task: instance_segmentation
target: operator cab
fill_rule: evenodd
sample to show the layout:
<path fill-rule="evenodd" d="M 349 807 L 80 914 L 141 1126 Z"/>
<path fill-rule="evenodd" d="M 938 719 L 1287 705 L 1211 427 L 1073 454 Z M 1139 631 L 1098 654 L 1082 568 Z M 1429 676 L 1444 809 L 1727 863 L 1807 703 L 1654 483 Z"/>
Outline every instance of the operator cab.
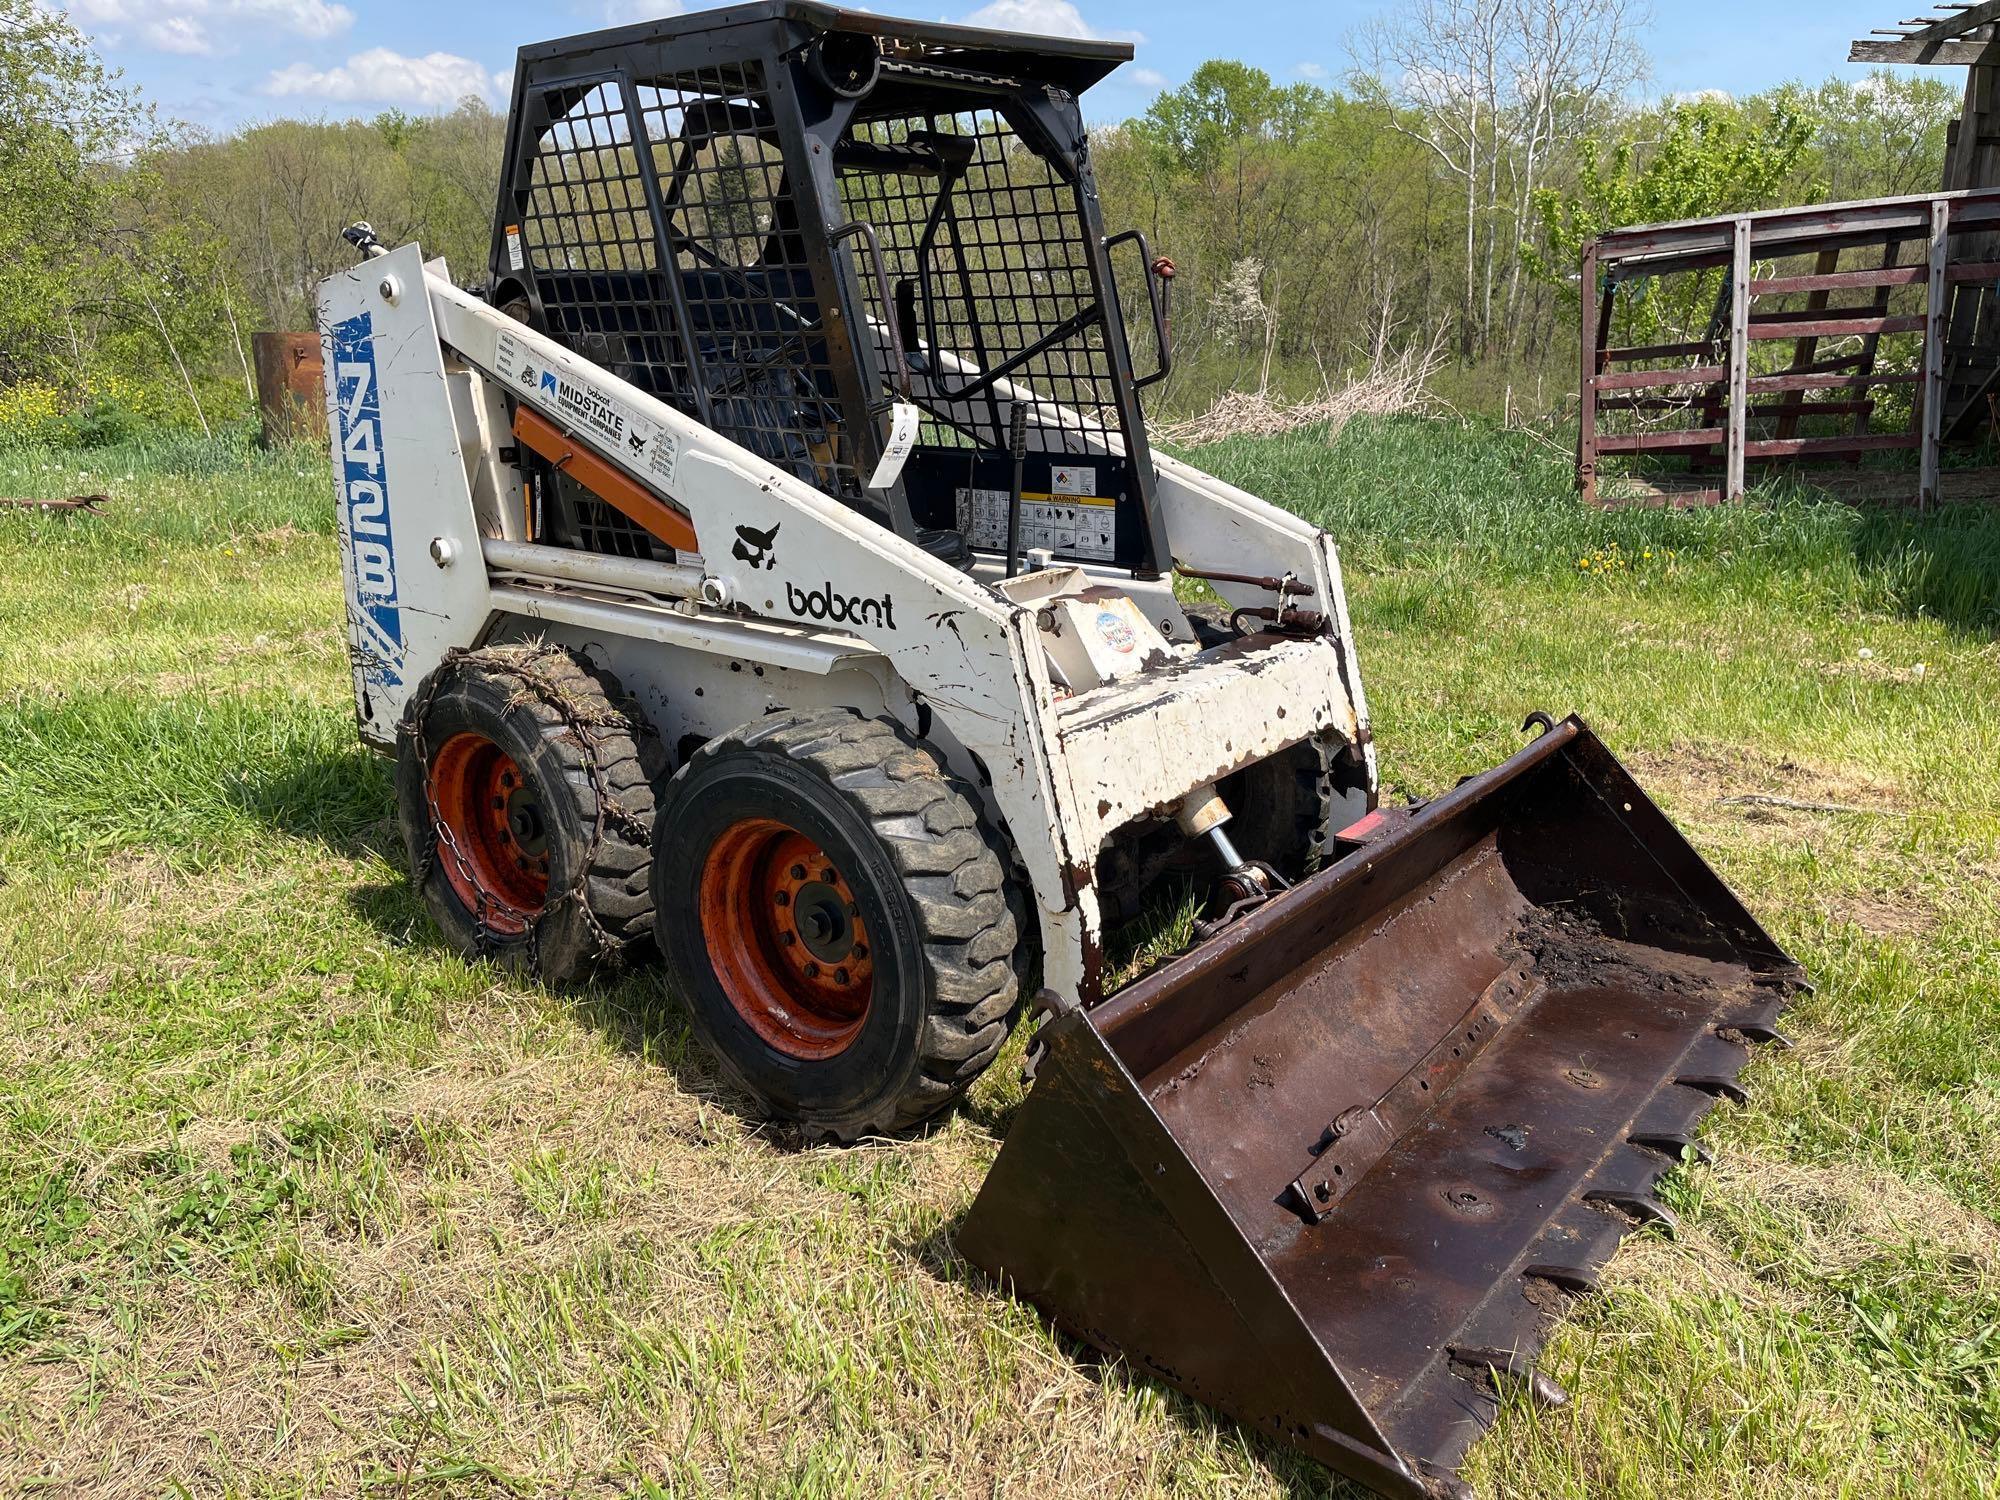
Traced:
<path fill-rule="evenodd" d="M 1077 94 L 1133 55 L 1130 46 L 895 20 L 784 0 L 656 21 L 523 48 L 519 57 L 492 258 L 494 303 L 725 436 L 950 562 L 967 568 L 1007 555 L 1009 512 L 1019 503 L 1018 545 L 1064 562 L 1156 576 L 1170 566 L 1138 393 L 1165 373 L 1166 334 L 1150 256 L 1137 233 L 1106 239 Z M 543 541 L 671 562 L 675 549 L 555 467 L 525 454 Z M 1146 374 L 1136 373 L 1118 291 L 1121 269 L 1141 306 Z M 915 433 L 902 466 L 882 463 L 900 407 Z M 1025 409 L 1019 463 L 1011 443 L 1016 407 Z"/>

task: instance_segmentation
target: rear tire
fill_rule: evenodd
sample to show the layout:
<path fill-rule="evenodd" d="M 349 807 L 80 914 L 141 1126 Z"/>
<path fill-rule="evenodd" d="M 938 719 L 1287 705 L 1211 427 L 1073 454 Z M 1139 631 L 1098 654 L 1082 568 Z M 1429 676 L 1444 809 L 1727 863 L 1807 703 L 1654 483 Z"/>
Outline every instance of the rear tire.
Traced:
<path fill-rule="evenodd" d="M 654 806 L 651 772 L 665 772 L 656 739 L 611 673 L 575 653 L 552 646 L 511 646 L 453 654 L 421 683 L 399 728 L 397 767 L 398 814 L 413 878 L 446 940 L 468 959 L 485 958 L 551 983 L 564 983 L 651 936 L 651 841 Z"/>
<path fill-rule="evenodd" d="M 969 791 L 894 724 L 835 709 L 751 725 L 707 742 L 672 781 L 657 819 L 657 846 L 672 853 L 654 866 L 656 929 L 670 975 L 689 1005 L 693 1028 L 726 1073 L 771 1115 L 799 1122 L 810 1136 L 848 1140 L 907 1129 L 956 1099 L 1001 1050 L 1020 994 L 1012 959 L 1019 942 L 1001 856 L 990 841 Z"/>

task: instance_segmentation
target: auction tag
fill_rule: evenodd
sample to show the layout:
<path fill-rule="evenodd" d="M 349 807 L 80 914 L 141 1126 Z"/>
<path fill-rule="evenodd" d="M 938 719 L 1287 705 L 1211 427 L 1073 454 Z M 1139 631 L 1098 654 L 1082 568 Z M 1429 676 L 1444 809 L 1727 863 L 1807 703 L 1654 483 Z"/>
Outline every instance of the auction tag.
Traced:
<path fill-rule="evenodd" d="M 922 415 L 920 409 L 914 404 L 899 401 L 895 403 L 891 434 L 876 470 L 868 482 L 869 489 L 880 490 L 893 486 L 899 477 L 914 446 Z"/>

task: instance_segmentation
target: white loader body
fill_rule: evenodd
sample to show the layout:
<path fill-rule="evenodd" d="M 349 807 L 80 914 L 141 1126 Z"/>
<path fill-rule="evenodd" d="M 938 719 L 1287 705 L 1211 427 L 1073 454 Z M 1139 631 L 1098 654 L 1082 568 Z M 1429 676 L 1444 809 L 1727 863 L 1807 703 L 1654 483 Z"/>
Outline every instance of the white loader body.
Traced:
<path fill-rule="evenodd" d="M 836 704 L 897 721 L 980 790 L 1035 899 L 1047 989 L 1088 1006 L 1102 994 L 1103 918 L 1095 870 L 1108 839 L 1137 819 L 1175 815 L 1189 794 L 1304 741 L 1359 759 L 1367 785 L 1347 788 L 1355 817 L 1373 802 L 1374 760 L 1336 551 L 1324 532 L 1176 460 L 1156 458 L 1157 491 L 1177 564 L 1207 577 L 1288 578 L 1326 627 L 1310 637 L 1253 636 L 1204 653 L 1167 580 L 1074 562 L 1006 581 L 992 558 L 964 572 L 466 292 L 409 244 L 329 279 L 319 290 L 358 718 L 363 739 L 390 749 L 415 686 L 453 650 L 539 637 L 576 648 L 612 667 L 671 747 L 773 716 Z M 544 546 L 532 539 L 502 389 L 579 446 L 689 517 L 700 545 L 671 565 Z M 1003 387 L 1050 446 L 1079 439 L 1028 391 Z M 1269 588 L 1221 579 L 1213 586 L 1229 606 L 1271 605 Z"/>

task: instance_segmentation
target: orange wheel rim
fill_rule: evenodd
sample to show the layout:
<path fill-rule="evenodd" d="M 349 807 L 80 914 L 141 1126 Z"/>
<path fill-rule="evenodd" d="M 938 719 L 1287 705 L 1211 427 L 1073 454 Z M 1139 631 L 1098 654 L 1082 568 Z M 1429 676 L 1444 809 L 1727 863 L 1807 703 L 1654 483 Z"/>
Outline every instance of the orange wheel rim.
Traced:
<path fill-rule="evenodd" d="M 709 960 L 726 997 L 748 1026 L 773 1049 L 799 1060 L 820 1060 L 839 1054 L 853 1042 L 866 1018 L 872 997 L 874 968 L 870 935 L 844 874 L 813 840 L 782 822 L 750 817 L 730 825 L 710 849 L 699 880 L 699 913 Z"/>
<path fill-rule="evenodd" d="M 439 847 L 436 855 L 446 878 L 462 902 L 492 930 L 520 934 L 546 905 L 549 879 L 547 811 L 537 787 L 502 748 L 479 734 L 466 732 L 447 738 L 432 761 L 429 786 Z"/>

